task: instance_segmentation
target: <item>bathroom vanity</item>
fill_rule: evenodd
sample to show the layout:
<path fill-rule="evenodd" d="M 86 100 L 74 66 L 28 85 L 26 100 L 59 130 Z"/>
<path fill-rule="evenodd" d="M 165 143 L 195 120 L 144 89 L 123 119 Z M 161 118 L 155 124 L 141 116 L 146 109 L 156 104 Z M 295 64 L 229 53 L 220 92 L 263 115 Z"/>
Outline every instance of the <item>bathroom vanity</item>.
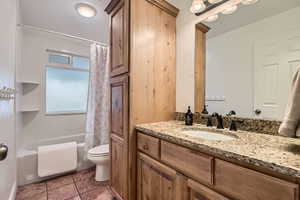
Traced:
<path fill-rule="evenodd" d="M 183 200 L 287 200 L 299 200 L 300 160 L 296 149 L 300 147 L 300 141 L 295 139 L 247 132 L 243 131 L 232 132 L 227 130 L 218 130 L 214 128 L 208 128 L 202 125 L 185 126 L 184 122 L 176 121 L 168 121 L 149 124 L 144 124 L 136 126 L 138 140 L 137 144 L 138 152 L 138 185 L 137 189 L 138 193 L 138 200 L 146 199 Z M 213 136 L 209 138 L 200 137 L 203 133 L 212 134 Z"/>

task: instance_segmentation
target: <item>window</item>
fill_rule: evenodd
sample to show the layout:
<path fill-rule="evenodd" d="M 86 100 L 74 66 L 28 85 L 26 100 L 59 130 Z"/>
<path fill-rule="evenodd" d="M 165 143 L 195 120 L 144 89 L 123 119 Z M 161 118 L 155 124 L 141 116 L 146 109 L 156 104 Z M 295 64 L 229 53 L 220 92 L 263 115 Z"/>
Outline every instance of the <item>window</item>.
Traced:
<path fill-rule="evenodd" d="M 49 52 L 48 59 L 49 63 L 46 67 L 46 114 L 60 114 L 81 113 L 85 113 L 87 108 L 88 89 L 89 83 L 89 58 L 81 56 L 70 55 L 66 54 L 60 53 Z"/>

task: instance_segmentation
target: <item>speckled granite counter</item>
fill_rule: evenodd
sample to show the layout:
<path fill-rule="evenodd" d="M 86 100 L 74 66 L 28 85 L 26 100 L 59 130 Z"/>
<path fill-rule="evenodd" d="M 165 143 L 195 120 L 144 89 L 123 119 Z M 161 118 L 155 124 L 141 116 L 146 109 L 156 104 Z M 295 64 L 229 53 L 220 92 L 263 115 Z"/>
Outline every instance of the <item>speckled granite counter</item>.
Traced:
<path fill-rule="evenodd" d="M 150 135 L 188 147 L 223 157 L 245 162 L 257 166 L 263 167 L 276 172 L 296 178 L 300 178 L 300 139 L 286 138 L 278 136 L 267 135 L 248 132 L 243 131 L 233 132 L 226 130 L 217 130 L 214 128 L 208 128 L 202 125 L 197 124 L 190 127 L 184 125 L 184 122 L 180 121 L 170 121 L 166 122 L 162 122 L 147 124 L 141 124 L 136 126 L 136 129 Z M 187 130 L 192 130 L 194 129 L 200 129 L 210 131 L 219 132 L 226 135 L 232 135 L 236 136 L 236 139 L 228 141 L 216 141 L 208 140 L 192 137 L 181 132 Z"/>

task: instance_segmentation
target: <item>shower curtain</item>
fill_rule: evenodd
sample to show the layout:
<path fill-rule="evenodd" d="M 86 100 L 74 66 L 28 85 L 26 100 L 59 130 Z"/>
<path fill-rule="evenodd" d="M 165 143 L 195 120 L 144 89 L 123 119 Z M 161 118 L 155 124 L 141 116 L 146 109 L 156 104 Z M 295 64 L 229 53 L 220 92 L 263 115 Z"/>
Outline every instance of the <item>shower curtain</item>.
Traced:
<path fill-rule="evenodd" d="M 97 145 L 106 144 L 109 142 L 108 138 L 109 134 L 109 104 L 110 100 L 109 89 L 109 66 L 108 62 L 109 52 L 108 48 L 95 44 L 91 44 L 90 55 L 91 59 L 90 66 L 90 81 L 89 86 L 88 105 L 86 123 L 86 131 L 85 142 L 86 146 L 85 148 L 86 152 L 90 149 Z"/>

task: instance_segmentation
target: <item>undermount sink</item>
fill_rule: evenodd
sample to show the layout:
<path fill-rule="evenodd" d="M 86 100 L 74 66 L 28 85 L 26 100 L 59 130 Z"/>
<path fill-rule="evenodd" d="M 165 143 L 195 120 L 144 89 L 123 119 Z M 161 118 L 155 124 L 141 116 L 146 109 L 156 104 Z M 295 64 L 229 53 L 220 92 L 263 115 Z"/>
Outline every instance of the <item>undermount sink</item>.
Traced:
<path fill-rule="evenodd" d="M 232 136 L 228 136 L 223 134 L 215 133 L 206 131 L 198 130 L 190 130 L 188 131 L 183 131 L 182 133 L 189 136 L 202 139 L 218 141 L 227 141 L 236 139 L 236 138 Z"/>

